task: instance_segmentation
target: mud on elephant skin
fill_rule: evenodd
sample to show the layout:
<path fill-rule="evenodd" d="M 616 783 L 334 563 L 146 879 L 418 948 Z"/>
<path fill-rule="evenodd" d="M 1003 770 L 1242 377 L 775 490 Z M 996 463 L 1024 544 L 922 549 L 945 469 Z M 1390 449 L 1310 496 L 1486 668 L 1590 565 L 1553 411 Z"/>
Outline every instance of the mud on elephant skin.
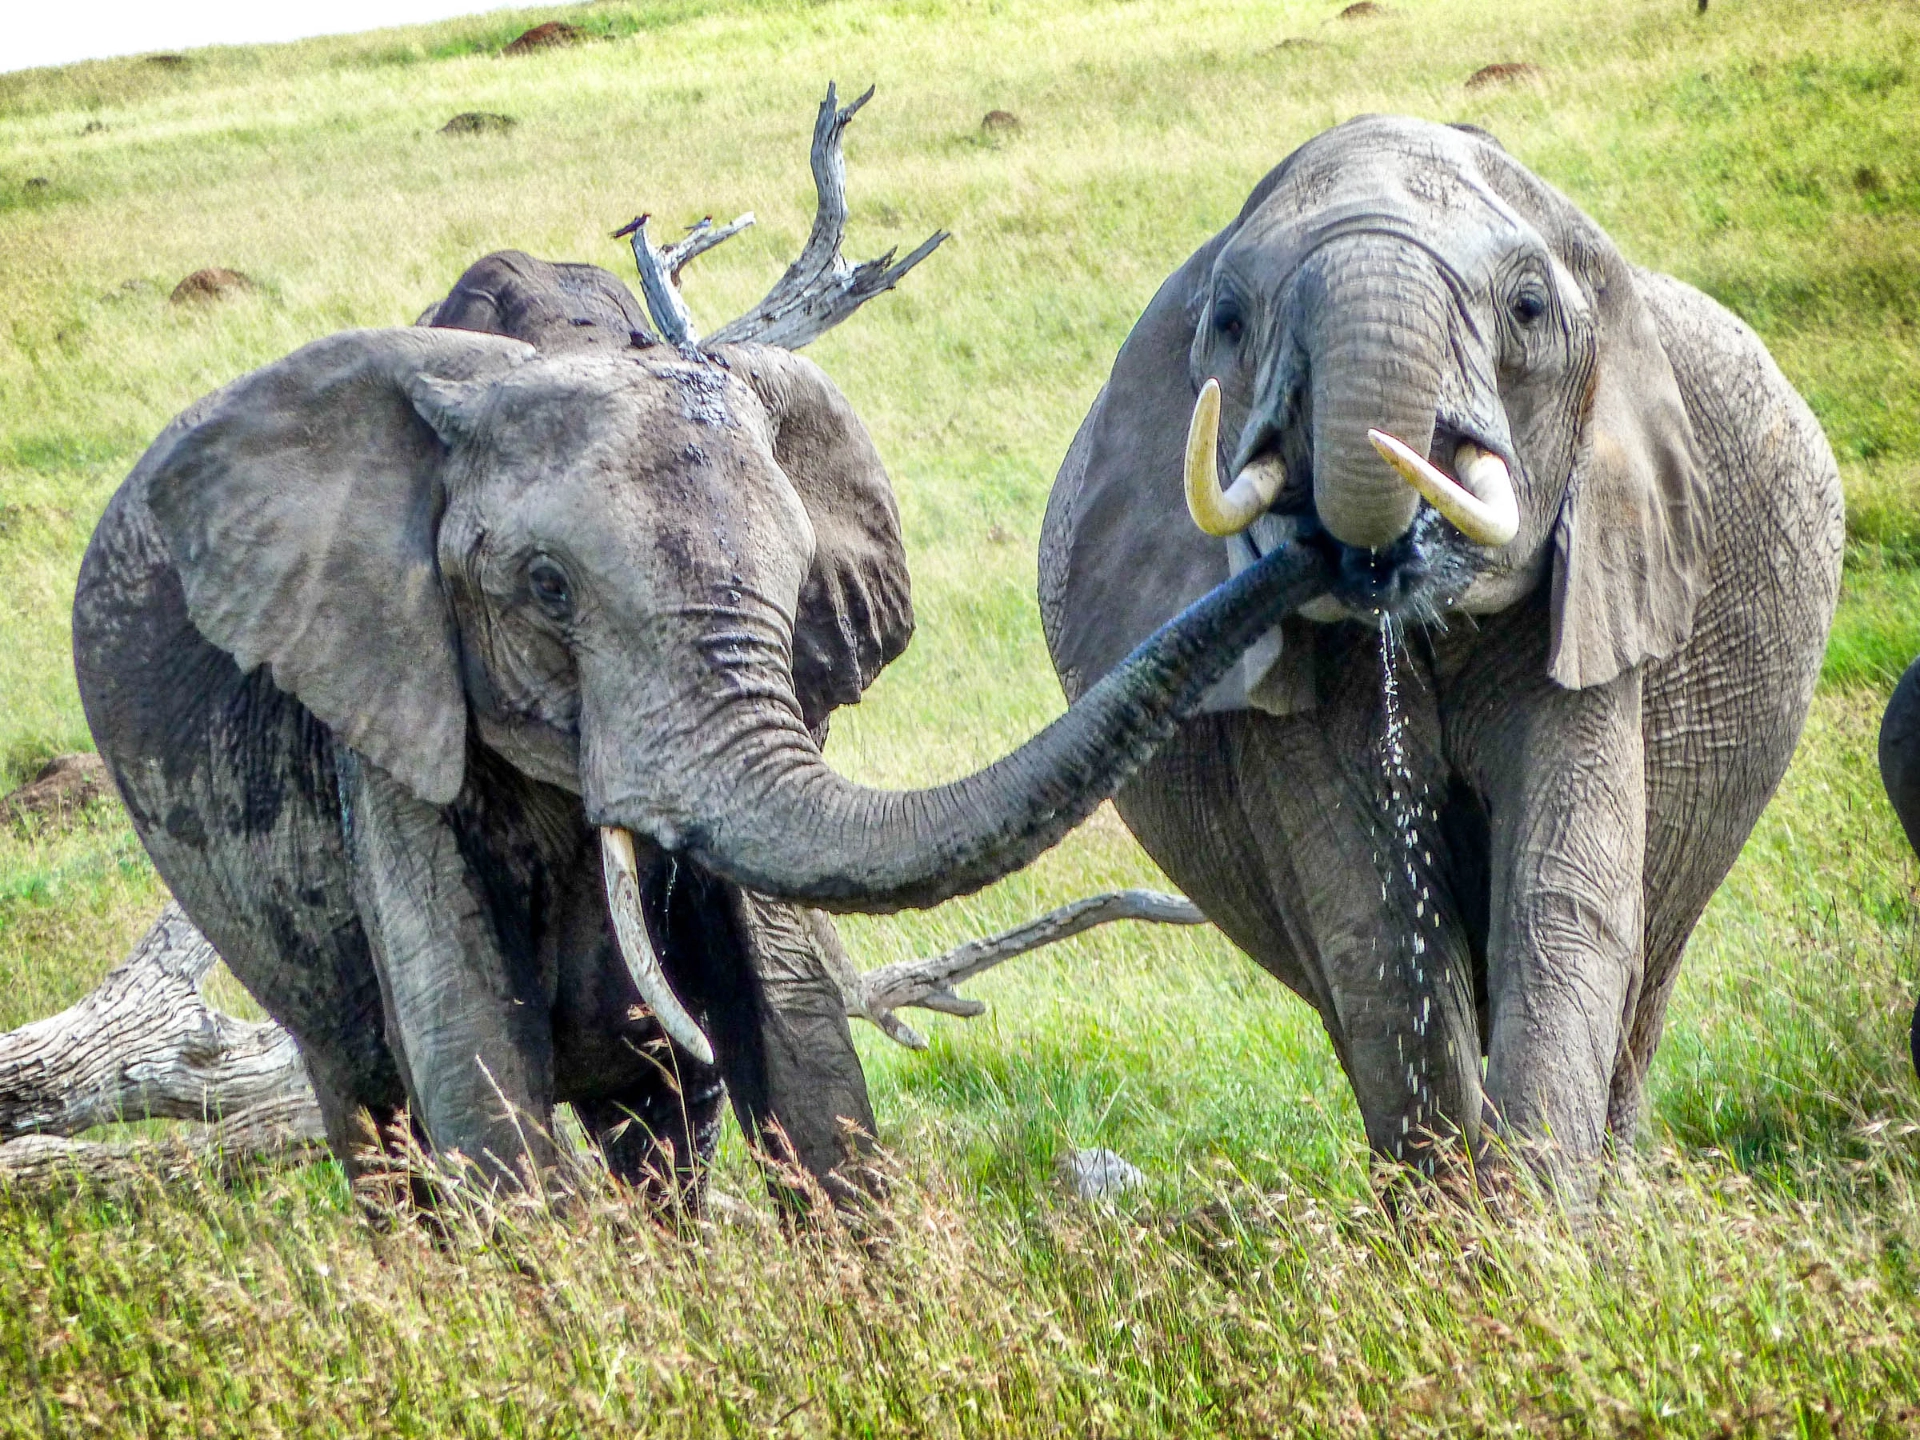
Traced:
<path fill-rule="evenodd" d="M 1480 131 L 1376 115 L 1314 137 L 1260 182 L 1237 218 L 1166 281 L 1132 332 L 1059 472 L 1041 539 L 1041 609 L 1056 667 L 1070 697 L 1097 680 L 1139 637 L 1228 574 L 1285 543 L 1325 546 L 1339 574 L 1332 590 L 1276 626 L 1119 797 L 1120 812 L 1154 858 L 1232 939 L 1319 1012 L 1356 1094 L 1374 1151 L 1430 1169 L 1459 1142 L 1479 1153 L 1498 1135 L 1534 1147 L 1545 1170 L 1584 1194 L 1608 1136 L 1630 1137 L 1685 941 L 1785 770 L 1809 704 L 1837 592 L 1843 524 L 1837 470 L 1817 424 L 1748 328 L 1695 290 L 1629 264 L 1595 224 Z M 1382 646 L 1391 636 L 1404 714 L 1403 811 L 1383 778 Z"/>
<path fill-rule="evenodd" d="M 836 1195 L 858 1180 L 845 1137 L 873 1134 L 873 1116 L 847 1024 L 828 909 L 877 912 L 933 903 L 997 880 L 1055 842 L 1116 787 L 1274 618 L 1326 586 L 1325 562 L 1305 548 L 1274 557 L 1191 608 L 1043 734 L 985 771 L 924 792 L 875 792 L 840 779 L 820 756 L 827 720 L 907 644 L 912 614 L 893 498 L 880 457 L 845 399 L 809 361 L 766 346 L 654 343 L 634 299 L 606 272 L 502 253 L 478 263 L 418 329 L 347 332 L 308 345 L 193 406 L 158 439 L 110 503 L 84 560 L 75 605 L 74 652 L 89 723 L 151 856 L 176 898 L 305 1056 L 335 1149 L 350 1165 L 367 1115 L 380 1133 L 405 1107 L 432 1147 L 483 1162 L 504 1179 L 549 1162 L 551 1107 L 570 1101 L 619 1174 L 673 1176 L 694 1191 L 727 1094 L 749 1134 L 782 1143 Z"/>

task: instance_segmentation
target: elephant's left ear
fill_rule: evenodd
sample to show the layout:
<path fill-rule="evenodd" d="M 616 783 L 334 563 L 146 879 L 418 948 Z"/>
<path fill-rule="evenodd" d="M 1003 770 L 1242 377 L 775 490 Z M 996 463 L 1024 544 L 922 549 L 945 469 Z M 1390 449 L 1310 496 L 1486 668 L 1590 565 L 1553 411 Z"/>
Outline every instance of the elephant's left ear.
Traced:
<path fill-rule="evenodd" d="M 753 388 L 772 418 L 774 456 L 798 492 L 815 532 L 815 556 L 800 596 L 793 643 L 793 679 L 806 724 L 817 731 L 833 707 L 854 703 L 882 668 L 905 649 L 913 630 L 909 577 L 894 494 L 876 448 L 850 403 L 814 363 L 796 354 L 769 346 L 725 346 L 728 362 Z"/>
<path fill-rule="evenodd" d="M 1672 655 L 1691 635 L 1696 603 L 1707 585 L 1712 499 L 1695 459 L 1693 434 L 1682 396 L 1652 315 L 1629 269 L 1615 253 L 1588 254 L 1593 278 L 1596 352 L 1573 471 L 1555 530 L 1550 675 L 1568 689 L 1600 684 L 1645 661 Z"/>

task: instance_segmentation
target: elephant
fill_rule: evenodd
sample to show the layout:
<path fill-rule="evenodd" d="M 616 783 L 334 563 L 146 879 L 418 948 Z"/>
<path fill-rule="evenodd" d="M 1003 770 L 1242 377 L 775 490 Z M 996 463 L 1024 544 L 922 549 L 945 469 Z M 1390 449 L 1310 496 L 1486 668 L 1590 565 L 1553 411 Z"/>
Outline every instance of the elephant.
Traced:
<path fill-rule="evenodd" d="M 482 259 L 412 328 L 357 330 L 317 339 L 191 406 L 154 442 L 109 503 L 83 559 L 74 603 L 74 657 L 86 717 L 142 842 L 172 893 L 264 1009 L 293 1035 L 310 1072 L 332 1149 L 354 1175 L 384 1137 L 413 1133 L 438 1158 L 464 1157 L 490 1185 L 525 1185 L 554 1165 L 553 1106 L 569 1103 L 617 1176 L 694 1196 L 728 1098 L 748 1135 L 849 1202 L 867 1185 L 874 1119 L 836 975 L 846 962 L 826 911 L 885 912 L 970 892 L 1025 864 L 1089 814 L 1277 617 L 1328 582 L 1323 557 L 1300 552 L 1235 578 L 1158 632 L 1117 675 L 1012 754 L 976 774 L 923 791 L 879 792 L 842 780 L 821 757 L 828 724 L 909 641 L 913 609 L 895 502 L 881 458 L 848 401 L 813 363 L 771 344 L 659 340 L 626 286 L 606 271 L 505 252 Z"/>
<path fill-rule="evenodd" d="M 1241 950 L 1319 1012 L 1384 1173 L 1439 1175 L 1504 1190 L 1528 1170 L 1574 1203 L 1592 1195 L 1609 1149 L 1632 1140 L 1684 945 L 1785 771 L 1810 704 L 1838 591 L 1844 520 L 1836 465 L 1818 424 L 1748 327 L 1694 288 L 1629 263 L 1599 227 L 1479 128 L 1365 115 L 1313 136 L 1259 182 L 1237 216 L 1165 280 L 1130 333 L 1057 472 L 1040 538 L 1039 604 L 1052 658 L 1067 696 L 1085 695 L 1140 638 L 1231 573 L 1290 547 L 1320 548 L 1338 573 L 1333 587 L 1272 627 L 1117 797 L 1119 813 L 1148 853 Z"/>
<path fill-rule="evenodd" d="M 1886 793 L 1910 846 L 1920 853 L 1920 658 L 1906 669 L 1888 701 L 1879 732 L 1877 750 L 1878 763 Z M 1910 1054 L 1916 1073 L 1920 1077 L 1920 1000 L 1917 1000 L 1910 1025 Z"/>

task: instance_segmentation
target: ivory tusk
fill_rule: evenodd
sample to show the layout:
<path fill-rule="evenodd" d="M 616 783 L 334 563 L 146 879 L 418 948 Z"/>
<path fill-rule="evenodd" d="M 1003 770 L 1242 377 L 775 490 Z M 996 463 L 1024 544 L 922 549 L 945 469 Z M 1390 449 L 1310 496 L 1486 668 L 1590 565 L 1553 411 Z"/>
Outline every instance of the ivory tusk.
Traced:
<path fill-rule="evenodd" d="M 640 902 L 638 874 L 631 835 L 621 828 L 603 827 L 599 830 L 606 892 L 619 950 L 640 994 L 668 1035 L 699 1061 L 710 1066 L 715 1061 L 710 1042 L 675 996 L 649 940 Z"/>
<path fill-rule="evenodd" d="M 1264 457 L 1245 466 L 1224 493 L 1219 484 L 1217 453 L 1221 402 L 1219 381 L 1209 377 L 1199 392 L 1191 417 L 1185 455 L 1185 495 L 1191 518 L 1204 533 L 1223 538 L 1243 532 L 1269 508 L 1285 480 L 1284 467 L 1277 457 Z"/>
<path fill-rule="evenodd" d="M 1519 528 L 1517 500 L 1508 468 L 1500 457 L 1466 441 L 1455 450 L 1455 465 L 1462 478 L 1456 481 L 1396 437 L 1373 428 L 1367 436 L 1381 456 L 1418 492 L 1470 540 L 1487 547 L 1503 546 L 1513 539 Z"/>

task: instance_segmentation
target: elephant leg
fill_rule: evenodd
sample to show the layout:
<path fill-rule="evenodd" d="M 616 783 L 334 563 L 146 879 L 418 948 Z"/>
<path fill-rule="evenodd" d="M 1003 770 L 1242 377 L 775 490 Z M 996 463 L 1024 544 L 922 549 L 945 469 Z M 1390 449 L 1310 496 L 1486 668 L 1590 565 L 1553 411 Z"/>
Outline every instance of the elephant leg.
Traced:
<path fill-rule="evenodd" d="M 719 1066 L 705 1066 L 670 1041 L 653 1018 L 638 1008 L 642 1002 L 611 932 L 603 880 L 594 850 L 588 845 L 562 897 L 560 914 L 546 937 L 542 966 L 557 976 L 553 1013 L 556 1096 L 570 1103 L 616 1179 L 645 1188 L 655 1200 L 677 1208 L 699 1206 L 707 1167 L 717 1143 L 727 1091 Z M 655 944 L 676 994 L 688 995 L 686 967 L 664 922 Z"/>
<path fill-rule="evenodd" d="M 1283 719 L 1245 713 L 1191 721 L 1120 796 L 1120 810 L 1147 850 L 1237 945 L 1317 1008 L 1355 1093 L 1373 1150 L 1438 1174 L 1451 1165 L 1456 1138 L 1471 1152 L 1480 1143 L 1481 1101 L 1470 948 L 1448 887 L 1447 840 L 1431 823 L 1416 827 L 1417 845 L 1407 848 L 1378 762 L 1378 671 L 1361 669 L 1311 716 Z M 1412 774 L 1435 770 L 1434 719 L 1416 712 L 1408 717 L 1407 756 Z"/>
<path fill-rule="evenodd" d="M 481 884 L 471 872 L 443 810 L 419 800 L 376 765 L 342 753 L 340 771 L 356 902 L 371 945 L 385 1006 L 388 1039 L 417 1119 L 438 1153 L 458 1152 L 504 1182 L 517 1183 L 552 1161 L 551 1120 L 553 1077 L 551 1014 L 533 964 L 515 964 L 499 940 Z"/>
<path fill-rule="evenodd" d="M 677 896 L 660 895 L 670 930 L 668 952 L 680 956 L 704 953 L 703 964 L 684 966 L 684 995 L 699 1002 L 740 1125 L 752 1143 L 778 1164 L 798 1165 L 816 1179 L 837 1204 L 853 1203 L 873 1182 L 863 1163 L 877 1130 L 862 1070 L 845 1015 L 845 1003 L 828 958 L 839 942 L 827 916 L 804 907 L 763 897 L 684 865 L 668 865 L 653 883 Z M 795 1198 L 776 1174 L 772 1179 L 776 1195 Z"/>
<path fill-rule="evenodd" d="M 1590 1193 L 1607 1130 L 1615 1077 L 1643 981 L 1643 865 L 1646 811 L 1639 675 L 1630 671 L 1603 685 L 1572 692 L 1541 682 L 1503 707 L 1476 739 L 1479 774 L 1490 817 L 1489 1021 L 1487 1091 L 1505 1133 L 1529 1147 L 1529 1159 L 1572 1199 Z"/>

